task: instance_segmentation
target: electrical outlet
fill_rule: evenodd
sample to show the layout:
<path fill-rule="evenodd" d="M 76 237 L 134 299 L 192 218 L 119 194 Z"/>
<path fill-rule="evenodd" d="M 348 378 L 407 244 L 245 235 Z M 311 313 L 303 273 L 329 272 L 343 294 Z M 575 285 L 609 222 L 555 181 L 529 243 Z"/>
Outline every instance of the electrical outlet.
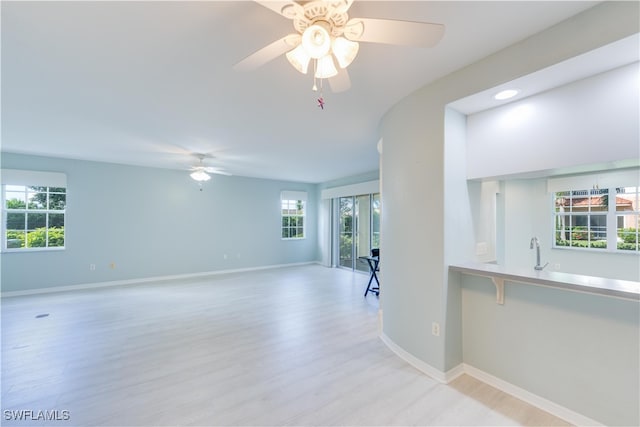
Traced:
<path fill-rule="evenodd" d="M 94 263 L 90 264 L 89 269 L 91 271 L 95 271 L 96 269 L 96 264 L 92 264 Z"/>
<path fill-rule="evenodd" d="M 432 322 L 432 335 L 437 336 L 441 335 L 440 334 L 440 326 L 438 322 Z"/>
<path fill-rule="evenodd" d="M 224 254 L 223 257 L 224 260 L 227 260 L 228 259 L 228 255 L 226 254 Z"/>

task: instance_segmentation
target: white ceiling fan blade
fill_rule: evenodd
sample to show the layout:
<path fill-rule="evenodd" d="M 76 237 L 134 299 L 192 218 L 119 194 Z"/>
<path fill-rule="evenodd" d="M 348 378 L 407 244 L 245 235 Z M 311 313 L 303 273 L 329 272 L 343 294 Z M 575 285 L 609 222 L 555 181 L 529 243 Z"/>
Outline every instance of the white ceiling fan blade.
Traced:
<path fill-rule="evenodd" d="M 440 24 L 405 21 L 380 19 L 358 18 L 354 18 L 349 21 L 345 27 L 345 37 L 351 40 L 356 41 L 423 47 L 432 47 L 440 41 L 444 33 L 444 25 Z"/>
<path fill-rule="evenodd" d="M 281 1 L 259 0 L 253 0 L 257 3 L 289 19 L 293 19 L 297 11 L 302 11 L 302 15 L 304 12 L 303 7 L 298 4 L 291 1 Z"/>
<path fill-rule="evenodd" d="M 301 35 L 297 34 L 291 34 L 277 40 L 254 53 L 237 63 L 232 67 L 237 71 L 249 71 L 257 68 L 285 53 L 297 46 L 300 42 Z"/>
<path fill-rule="evenodd" d="M 346 69 L 340 69 L 337 75 L 328 79 L 330 87 L 332 92 L 335 93 L 343 92 L 347 90 L 351 87 L 351 83 L 349 75 Z"/>
<path fill-rule="evenodd" d="M 353 0 L 335 0 L 330 2 L 331 7 L 332 7 L 339 13 L 346 13 L 351 6 L 353 2 Z"/>
<path fill-rule="evenodd" d="M 196 172 L 201 171 L 199 172 L 204 172 L 214 174 L 218 174 L 222 175 L 231 176 L 232 174 L 223 170 L 216 168 L 212 167 L 200 166 L 192 166 L 189 170 L 189 171 Z"/>

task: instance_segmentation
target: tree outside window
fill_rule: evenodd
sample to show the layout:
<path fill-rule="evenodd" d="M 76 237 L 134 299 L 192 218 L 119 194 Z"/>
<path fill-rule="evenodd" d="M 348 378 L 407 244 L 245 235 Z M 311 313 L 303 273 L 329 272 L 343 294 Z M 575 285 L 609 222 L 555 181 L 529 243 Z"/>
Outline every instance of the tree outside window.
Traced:
<path fill-rule="evenodd" d="M 65 248 L 65 227 L 66 187 L 56 187 L 5 185 L 3 189 L 4 243 L 4 249 L 15 250 L 26 250 L 40 248 Z"/>
<path fill-rule="evenodd" d="M 283 199 L 281 202 L 282 230 L 282 239 L 301 239 L 305 237 L 305 201 L 301 200 L 293 200 Z"/>

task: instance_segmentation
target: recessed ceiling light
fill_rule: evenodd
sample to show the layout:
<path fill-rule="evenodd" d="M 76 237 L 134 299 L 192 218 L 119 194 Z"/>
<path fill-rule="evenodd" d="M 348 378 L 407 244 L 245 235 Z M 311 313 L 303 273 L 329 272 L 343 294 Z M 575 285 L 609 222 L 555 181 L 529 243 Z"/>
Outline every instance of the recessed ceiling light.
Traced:
<path fill-rule="evenodd" d="M 494 99 L 499 100 L 504 100 L 509 99 L 515 96 L 519 93 L 519 91 L 514 89 L 507 89 L 509 90 L 504 90 L 494 95 Z"/>

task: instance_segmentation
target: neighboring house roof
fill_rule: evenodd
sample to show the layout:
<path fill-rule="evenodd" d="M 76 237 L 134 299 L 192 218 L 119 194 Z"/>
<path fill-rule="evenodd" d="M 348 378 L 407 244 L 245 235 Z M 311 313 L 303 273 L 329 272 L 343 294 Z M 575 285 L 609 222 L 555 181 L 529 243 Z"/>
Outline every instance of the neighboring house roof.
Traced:
<path fill-rule="evenodd" d="M 583 207 L 586 208 L 590 206 L 605 206 L 606 202 L 606 196 L 593 196 L 589 197 L 584 197 L 578 198 L 566 199 L 566 205 L 575 208 Z M 632 201 L 622 197 L 616 196 L 616 207 L 623 207 L 623 210 L 633 210 L 633 203 Z"/>

